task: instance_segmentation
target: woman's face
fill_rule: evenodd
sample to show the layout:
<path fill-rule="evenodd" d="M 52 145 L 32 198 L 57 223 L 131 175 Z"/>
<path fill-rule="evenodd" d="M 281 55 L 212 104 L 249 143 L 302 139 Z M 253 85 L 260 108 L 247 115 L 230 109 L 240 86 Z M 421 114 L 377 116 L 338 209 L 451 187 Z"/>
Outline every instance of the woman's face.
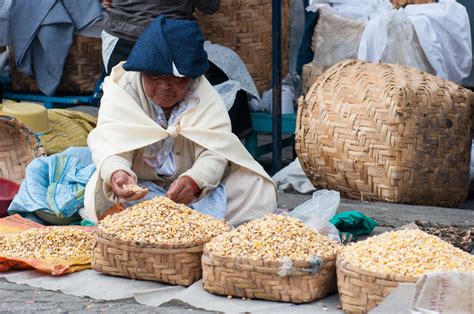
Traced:
<path fill-rule="evenodd" d="M 164 108 L 172 107 L 180 101 L 183 100 L 191 84 L 192 80 L 190 77 L 177 77 L 170 75 L 158 75 L 143 73 L 145 94 L 146 93 L 148 97 L 152 98 L 155 103 Z"/>

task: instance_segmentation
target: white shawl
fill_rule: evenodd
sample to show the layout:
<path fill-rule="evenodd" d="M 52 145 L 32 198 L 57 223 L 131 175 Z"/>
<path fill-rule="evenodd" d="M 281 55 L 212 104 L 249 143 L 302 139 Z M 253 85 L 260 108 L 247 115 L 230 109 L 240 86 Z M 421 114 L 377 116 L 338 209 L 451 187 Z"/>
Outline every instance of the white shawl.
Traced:
<path fill-rule="evenodd" d="M 176 126 L 164 129 L 143 111 L 142 106 L 135 101 L 118 83 L 121 77 L 127 72 L 119 65 L 114 68 L 111 75 L 104 80 L 104 91 L 107 95 L 101 104 L 98 123 L 97 127 L 89 134 L 88 145 L 91 150 L 94 163 L 99 174 L 104 161 L 111 156 L 141 148 L 171 136 L 176 137 L 178 134 L 221 156 L 231 162 L 248 169 L 272 183 L 272 180 L 260 164 L 256 162 L 242 144 L 236 135 L 230 132 L 228 115 L 221 97 L 204 77 L 200 77 L 197 92 L 200 98 L 198 105 L 184 113 Z M 99 183 L 96 188 L 103 186 Z M 140 77 L 137 72 L 136 79 Z M 97 178 L 101 176 L 93 176 Z"/>

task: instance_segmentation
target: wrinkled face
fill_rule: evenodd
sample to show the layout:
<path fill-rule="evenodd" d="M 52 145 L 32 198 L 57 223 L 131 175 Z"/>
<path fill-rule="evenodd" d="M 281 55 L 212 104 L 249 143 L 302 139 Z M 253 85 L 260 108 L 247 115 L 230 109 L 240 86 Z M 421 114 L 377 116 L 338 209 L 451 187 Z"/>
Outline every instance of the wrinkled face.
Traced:
<path fill-rule="evenodd" d="M 180 101 L 183 100 L 191 84 L 192 80 L 190 77 L 177 77 L 170 75 L 157 75 L 144 73 L 143 76 L 144 86 L 145 92 L 148 97 L 152 98 L 154 102 L 164 108 L 171 107 Z"/>

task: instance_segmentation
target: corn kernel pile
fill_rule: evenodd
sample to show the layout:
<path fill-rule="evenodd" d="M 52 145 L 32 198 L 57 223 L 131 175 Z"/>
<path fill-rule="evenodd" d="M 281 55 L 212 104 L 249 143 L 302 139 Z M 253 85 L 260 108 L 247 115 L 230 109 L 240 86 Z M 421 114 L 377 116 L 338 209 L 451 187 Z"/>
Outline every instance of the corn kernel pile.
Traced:
<path fill-rule="evenodd" d="M 387 232 L 360 242 L 354 243 L 342 250 L 338 257 L 348 262 L 365 270 L 381 273 L 392 273 L 412 277 L 418 277 L 428 272 L 443 271 L 453 270 L 452 271 L 470 272 L 474 271 L 474 256 L 457 248 L 433 235 L 430 235 L 420 230 L 398 230 L 400 231 Z"/>
<path fill-rule="evenodd" d="M 248 259 L 279 260 L 286 256 L 290 257 L 293 261 L 306 261 L 315 255 L 324 259 L 334 259 L 341 246 L 338 242 L 330 240 L 325 236 L 315 232 L 298 219 L 289 216 L 269 214 L 259 219 L 252 221 L 240 226 L 232 231 L 221 235 L 217 237 L 210 242 L 206 246 L 210 253 L 221 256 L 250 258 Z"/>
<path fill-rule="evenodd" d="M 210 216 L 202 214 L 184 205 L 176 203 L 166 197 L 157 197 L 151 200 L 145 201 L 130 207 L 123 212 L 106 217 L 99 223 L 99 231 L 118 239 L 125 241 L 135 241 L 143 243 L 153 244 L 157 243 L 179 245 L 202 240 L 206 242 L 212 238 L 231 228 L 226 222 L 215 219 Z"/>
<path fill-rule="evenodd" d="M 142 187 L 135 184 L 127 184 L 122 187 L 129 190 L 130 190 L 134 192 L 148 192 L 148 189 Z"/>
<path fill-rule="evenodd" d="M 0 255 L 10 257 L 33 259 L 39 259 L 51 257 L 68 258 L 78 256 L 92 256 L 92 243 L 93 235 L 80 229 L 63 227 L 53 227 L 48 227 L 28 230 L 17 233 L 6 234 L 0 235 Z"/>

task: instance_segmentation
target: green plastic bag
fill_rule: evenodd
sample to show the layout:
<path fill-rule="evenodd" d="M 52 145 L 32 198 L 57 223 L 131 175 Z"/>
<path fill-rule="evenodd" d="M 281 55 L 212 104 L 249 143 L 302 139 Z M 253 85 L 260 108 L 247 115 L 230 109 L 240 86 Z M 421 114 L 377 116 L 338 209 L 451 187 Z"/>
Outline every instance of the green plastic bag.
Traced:
<path fill-rule="evenodd" d="M 349 212 L 344 212 L 334 215 L 332 219 L 328 220 L 342 233 L 349 233 L 354 236 L 369 235 L 377 225 L 377 222 L 373 219 L 357 211 L 347 211 Z"/>

